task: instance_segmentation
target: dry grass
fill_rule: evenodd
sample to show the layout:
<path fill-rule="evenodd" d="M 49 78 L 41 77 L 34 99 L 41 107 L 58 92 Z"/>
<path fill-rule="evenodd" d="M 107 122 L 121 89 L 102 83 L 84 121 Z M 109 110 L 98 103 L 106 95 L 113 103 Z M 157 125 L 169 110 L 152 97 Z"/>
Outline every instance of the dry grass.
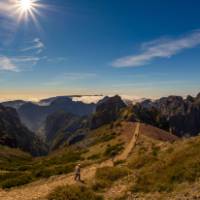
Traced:
<path fill-rule="evenodd" d="M 138 154 L 132 161 L 130 165 L 131 169 L 137 169 L 138 173 L 136 182 L 133 184 L 132 189 L 133 192 L 147 192 L 145 193 L 152 192 L 169 192 L 175 189 L 177 185 L 178 185 L 184 182 L 195 182 L 200 175 L 200 147 L 199 149 L 200 143 L 200 138 L 192 139 L 186 141 L 180 141 L 171 146 L 163 152 L 158 149 L 156 149 L 157 152 L 155 154 L 155 149 L 152 148 L 152 150 L 145 153 L 145 152 Z"/>

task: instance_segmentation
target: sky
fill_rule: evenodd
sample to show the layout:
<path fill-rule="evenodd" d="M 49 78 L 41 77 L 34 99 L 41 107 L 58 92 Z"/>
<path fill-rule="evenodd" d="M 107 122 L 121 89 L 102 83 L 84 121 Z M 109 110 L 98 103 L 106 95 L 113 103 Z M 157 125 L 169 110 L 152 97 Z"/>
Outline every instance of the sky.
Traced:
<path fill-rule="evenodd" d="M 153 0 L 149 1 L 143 0 L 44 0 L 31 1 L 32 7 L 27 10 L 21 6 L 21 0 L 0 0 L 0 101 L 15 99 L 27 99 L 36 100 L 52 96 L 81 94 L 86 95 L 100 94 L 105 95 L 112 95 L 116 94 L 129 96 L 137 98 L 157 98 L 170 95 L 180 95 L 184 96 L 188 94 L 195 95 L 200 92 L 200 81 L 199 77 L 200 71 L 200 0 Z"/>

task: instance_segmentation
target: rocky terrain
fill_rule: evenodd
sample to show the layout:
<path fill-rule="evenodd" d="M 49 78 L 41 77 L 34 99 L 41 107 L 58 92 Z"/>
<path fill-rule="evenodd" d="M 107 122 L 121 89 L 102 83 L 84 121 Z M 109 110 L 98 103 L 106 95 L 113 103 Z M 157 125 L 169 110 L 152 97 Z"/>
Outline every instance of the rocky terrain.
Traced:
<path fill-rule="evenodd" d="M 200 93 L 195 97 L 189 96 L 185 99 L 179 96 L 171 96 L 162 98 L 154 101 L 146 100 L 133 106 L 132 109 L 132 119 L 139 120 L 144 122 L 158 127 L 171 132 L 176 135 L 180 137 L 197 136 L 200 132 Z"/>

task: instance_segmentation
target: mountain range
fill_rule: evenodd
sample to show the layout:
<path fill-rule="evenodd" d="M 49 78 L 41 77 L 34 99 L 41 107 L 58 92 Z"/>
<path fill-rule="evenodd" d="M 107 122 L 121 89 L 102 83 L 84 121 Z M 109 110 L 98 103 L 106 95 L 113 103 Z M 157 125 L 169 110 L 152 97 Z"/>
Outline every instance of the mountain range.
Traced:
<path fill-rule="evenodd" d="M 180 96 L 172 96 L 161 98 L 157 100 L 153 101 L 149 100 L 146 100 L 133 106 L 132 110 L 135 120 L 139 119 L 141 121 L 158 127 L 169 131 L 174 134 L 180 137 L 195 136 L 200 133 L 200 93 L 195 97 L 189 96 L 185 99 Z"/>
<path fill-rule="evenodd" d="M 140 102 L 133 104 L 128 103 L 119 96 L 105 97 L 96 103 L 84 103 L 79 101 L 75 101 L 70 97 L 66 96 L 58 97 L 54 97 L 42 100 L 38 103 L 28 102 L 22 100 L 6 102 L 2 103 L 1 108 L 1 116 L 0 139 L 1 143 L 13 147 L 18 147 L 35 155 L 43 154 L 46 151 L 52 151 L 64 145 L 71 145 L 81 140 L 93 130 L 103 126 L 107 124 L 111 124 L 118 121 L 128 121 L 137 122 L 137 121 L 154 126 L 169 132 L 179 137 L 197 136 L 200 132 L 200 93 L 195 97 L 189 96 L 186 98 L 179 96 L 173 96 L 165 97 L 155 100 L 146 99 Z"/>

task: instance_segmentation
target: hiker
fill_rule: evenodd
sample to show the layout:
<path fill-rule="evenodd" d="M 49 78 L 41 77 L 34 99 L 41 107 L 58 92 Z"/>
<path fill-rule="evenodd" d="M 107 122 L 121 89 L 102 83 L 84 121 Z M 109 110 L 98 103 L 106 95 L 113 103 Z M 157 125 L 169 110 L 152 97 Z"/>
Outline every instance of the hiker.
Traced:
<path fill-rule="evenodd" d="M 112 150 L 110 154 L 111 155 L 111 159 L 114 165 L 115 155 L 116 157 L 116 151 Z"/>
<path fill-rule="evenodd" d="M 77 181 L 81 181 L 81 171 L 80 164 L 78 164 L 75 168 L 75 173 L 74 180 Z"/>

